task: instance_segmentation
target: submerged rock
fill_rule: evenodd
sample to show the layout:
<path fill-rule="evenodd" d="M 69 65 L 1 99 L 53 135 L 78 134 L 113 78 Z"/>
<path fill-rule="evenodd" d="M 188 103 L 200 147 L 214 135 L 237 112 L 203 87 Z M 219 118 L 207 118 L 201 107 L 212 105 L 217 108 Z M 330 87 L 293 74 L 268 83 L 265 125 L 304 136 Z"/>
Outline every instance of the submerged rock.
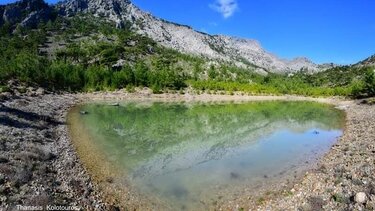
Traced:
<path fill-rule="evenodd" d="M 232 172 L 230 174 L 230 178 L 233 179 L 238 179 L 240 177 L 239 174 Z"/>
<path fill-rule="evenodd" d="M 86 111 L 80 111 L 80 114 L 83 115 L 87 115 L 89 113 Z"/>
<path fill-rule="evenodd" d="M 109 106 L 119 106 L 119 103 L 111 103 L 113 104 L 109 104 Z"/>

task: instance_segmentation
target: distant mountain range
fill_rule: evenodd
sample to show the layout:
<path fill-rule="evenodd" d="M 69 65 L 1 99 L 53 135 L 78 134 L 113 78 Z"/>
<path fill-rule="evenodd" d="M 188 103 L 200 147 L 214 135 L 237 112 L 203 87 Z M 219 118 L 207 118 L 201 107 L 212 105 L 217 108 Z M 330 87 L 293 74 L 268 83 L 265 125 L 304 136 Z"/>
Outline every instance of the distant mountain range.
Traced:
<path fill-rule="evenodd" d="M 0 6 L 0 25 L 7 23 L 14 24 L 18 24 L 25 27 L 35 27 L 41 22 L 45 22 L 58 16 L 65 17 L 70 17 L 79 14 L 89 14 L 115 23 L 120 28 L 130 24 L 132 29 L 139 34 L 146 35 L 162 45 L 179 51 L 183 53 L 198 55 L 206 58 L 220 61 L 231 62 L 237 66 L 246 68 L 250 66 L 258 72 L 288 73 L 303 70 L 310 72 L 319 72 L 334 67 L 334 64 L 327 64 L 321 65 L 315 64 L 308 59 L 303 57 L 290 60 L 282 59 L 268 52 L 255 40 L 245 39 L 220 35 L 211 35 L 196 31 L 188 26 L 170 22 L 156 17 L 140 9 L 128 0 L 69 0 L 53 5 L 48 5 L 42 0 L 23 0 L 16 3 Z M 374 56 L 360 63 L 364 65 L 374 64 Z"/>

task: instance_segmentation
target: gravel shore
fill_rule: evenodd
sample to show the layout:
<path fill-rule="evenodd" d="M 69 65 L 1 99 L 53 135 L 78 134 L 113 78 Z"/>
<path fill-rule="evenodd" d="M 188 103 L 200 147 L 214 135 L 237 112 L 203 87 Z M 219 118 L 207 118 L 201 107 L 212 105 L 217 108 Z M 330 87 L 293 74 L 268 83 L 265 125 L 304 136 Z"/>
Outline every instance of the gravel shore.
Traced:
<path fill-rule="evenodd" d="M 259 210 L 375 210 L 375 106 L 361 104 L 352 102 L 346 109 L 347 119 L 344 134 L 332 148 L 329 153 L 320 160 L 319 167 L 315 171 L 307 173 L 300 183 L 297 183 L 291 190 L 284 190 L 281 194 L 271 196 L 269 199 L 265 198 L 262 204 L 256 208 Z"/>
<path fill-rule="evenodd" d="M 344 101 L 337 99 L 317 99 L 285 96 L 277 97 L 265 97 L 202 95 L 178 95 L 174 94 L 152 95 L 148 93 L 126 94 L 117 93 L 71 94 L 46 94 L 42 92 L 28 93 L 2 96 L 0 102 L 0 210 L 12 210 L 17 205 L 30 205 L 37 206 L 58 205 L 86 210 L 118 210 L 117 207 L 103 202 L 103 195 L 94 183 L 80 161 L 67 132 L 66 117 L 68 110 L 77 103 L 89 100 L 98 100 L 117 101 L 129 99 L 190 100 L 223 100 L 236 101 L 259 100 L 312 100 L 336 105 L 347 112 L 347 121 L 344 135 L 326 156 L 322 158 L 317 169 L 309 172 L 296 184 L 289 188 L 274 187 L 276 191 L 267 194 L 260 198 L 253 198 L 249 196 L 242 196 L 238 202 L 221 208 L 232 210 L 241 209 L 263 210 L 375 210 L 375 107 L 354 102 Z"/>
<path fill-rule="evenodd" d="M 94 186 L 85 170 L 80 163 L 67 133 L 67 127 L 65 120 L 68 109 L 73 105 L 79 102 L 78 98 L 73 95 L 65 95 L 41 94 L 37 96 L 18 95 L 12 96 L 5 100 L 0 101 L 0 210 L 12 210 L 23 209 L 19 205 L 29 208 L 45 207 L 49 206 L 65 206 L 62 208 L 89 210 L 106 209 L 105 204 L 101 202 L 100 194 L 96 192 Z"/>

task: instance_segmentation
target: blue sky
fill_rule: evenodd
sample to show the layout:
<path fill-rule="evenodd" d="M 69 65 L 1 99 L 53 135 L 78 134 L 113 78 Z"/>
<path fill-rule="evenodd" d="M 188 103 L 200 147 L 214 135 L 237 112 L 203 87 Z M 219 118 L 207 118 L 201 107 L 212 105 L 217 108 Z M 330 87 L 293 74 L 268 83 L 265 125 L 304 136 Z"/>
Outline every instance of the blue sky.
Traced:
<path fill-rule="evenodd" d="M 305 56 L 318 63 L 331 62 L 343 64 L 355 63 L 375 53 L 375 0 L 369 0 L 242 0 L 164 0 L 160 1 L 140 0 L 133 0 L 133 2 L 142 9 L 150 12 L 156 16 L 175 22 L 192 26 L 194 29 L 212 34 L 223 34 L 258 40 L 265 49 L 283 58 L 291 58 L 299 56 Z M 1 3 L 12 2 L 11 0 L 0 0 Z"/>

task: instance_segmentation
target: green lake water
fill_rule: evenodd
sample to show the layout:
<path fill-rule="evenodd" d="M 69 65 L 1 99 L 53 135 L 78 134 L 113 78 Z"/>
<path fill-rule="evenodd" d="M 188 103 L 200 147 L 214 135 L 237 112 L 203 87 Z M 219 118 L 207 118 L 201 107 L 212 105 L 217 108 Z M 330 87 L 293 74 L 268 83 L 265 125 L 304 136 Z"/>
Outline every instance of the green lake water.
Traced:
<path fill-rule="evenodd" d="M 250 194 L 244 190 L 256 190 L 262 186 L 276 184 L 283 179 L 292 177 L 308 168 L 333 145 L 342 132 L 344 117 L 342 112 L 327 105 L 309 102 L 276 102 L 226 103 L 171 103 L 143 102 L 124 103 L 117 107 L 96 103 L 83 105 L 73 112 L 88 111 L 88 115 L 81 115 L 79 118 L 96 145 L 117 168 L 124 172 L 123 180 L 132 185 L 139 193 L 167 204 L 170 208 L 179 210 L 204 209 L 221 200 L 230 200 L 239 194 Z"/>

